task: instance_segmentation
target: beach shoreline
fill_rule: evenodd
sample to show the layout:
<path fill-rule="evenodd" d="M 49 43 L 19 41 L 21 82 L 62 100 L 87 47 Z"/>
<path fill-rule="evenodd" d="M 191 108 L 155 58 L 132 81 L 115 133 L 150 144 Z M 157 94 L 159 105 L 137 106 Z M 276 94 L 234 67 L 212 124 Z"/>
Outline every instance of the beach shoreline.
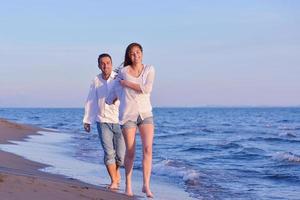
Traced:
<path fill-rule="evenodd" d="M 134 199 L 128 197 L 123 194 L 110 191 L 104 188 L 82 182 L 74 179 L 59 175 L 51 174 L 38 170 L 49 166 L 40 163 L 31 161 L 17 155 L 0 150 L 0 158 L 1 162 L 0 167 L 0 197 L 6 200 L 15 199 L 41 199 L 45 200 L 56 199 L 62 199 L 66 200 L 70 199 L 91 199 L 95 200 L 106 199 L 112 200 L 121 199 Z M 0 119 L 0 144 L 11 144 L 11 140 L 18 141 L 23 140 L 30 135 L 39 134 L 38 131 L 44 130 L 37 127 L 15 123 L 4 119 Z"/>

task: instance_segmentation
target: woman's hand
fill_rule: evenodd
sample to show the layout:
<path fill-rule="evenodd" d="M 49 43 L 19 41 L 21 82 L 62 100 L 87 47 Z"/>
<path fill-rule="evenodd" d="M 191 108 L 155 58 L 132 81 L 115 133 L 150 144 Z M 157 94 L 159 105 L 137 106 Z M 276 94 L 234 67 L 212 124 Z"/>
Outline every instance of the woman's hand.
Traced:
<path fill-rule="evenodd" d="M 126 80 L 120 80 L 120 84 L 124 87 L 127 87 L 128 85 L 128 81 Z"/>
<path fill-rule="evenodd" d="M 120 84 L 124 87 L 126 87 L 136 91 L 136 92 L 141 93 L 142 91 L 139 84 L 134 83 L 126 80 L 120 80 Z"/>

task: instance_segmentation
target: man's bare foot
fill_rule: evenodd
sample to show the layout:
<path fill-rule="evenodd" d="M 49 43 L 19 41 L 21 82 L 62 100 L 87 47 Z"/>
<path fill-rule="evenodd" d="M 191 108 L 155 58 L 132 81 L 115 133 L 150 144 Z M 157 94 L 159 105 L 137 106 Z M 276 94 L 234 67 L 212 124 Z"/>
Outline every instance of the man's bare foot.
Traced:
<path fill-rule="evenodd" d="M 154 196 L 151 191 L 150 188 L 143 186 L 142 190 L 143 194 L 144 192 L 148 198 L 154 198 Z"/>
<path fill-rule="evenodd" d="M 119 184 L 116 182 L 114 182 L 110 184 L 107 188 L 112 190 L 116 190 L 119 189 Z"/>

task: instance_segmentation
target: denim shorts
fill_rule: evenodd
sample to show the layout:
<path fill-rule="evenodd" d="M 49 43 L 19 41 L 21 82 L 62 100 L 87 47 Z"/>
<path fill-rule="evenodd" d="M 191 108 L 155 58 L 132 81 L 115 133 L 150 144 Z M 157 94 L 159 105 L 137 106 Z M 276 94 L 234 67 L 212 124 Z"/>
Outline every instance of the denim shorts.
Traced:
<path fill-rule="evenodd" d="M 119 166 L 122 166 L 124 162 L 125 152 L 126 149 L 124 139 L 119 124 L 107 123 L 101 123 L 97 122 L 97 128 L 99 136 L 104 153 L 104 161 L 105 165 L 115 164 Z"/>
<path fill-rule="evenodd" d="M 140 115 L 139 115 L 136 121 L 132 121 L 130 120 L 126 122 L 122 125 L 121 126 L 122 129 L 131 128 L 135 128 L 141 125 L 146 124 L 154 124 L 153 119 L 153 117 L 148 117 L 144 119 L 142 119 Z"/>

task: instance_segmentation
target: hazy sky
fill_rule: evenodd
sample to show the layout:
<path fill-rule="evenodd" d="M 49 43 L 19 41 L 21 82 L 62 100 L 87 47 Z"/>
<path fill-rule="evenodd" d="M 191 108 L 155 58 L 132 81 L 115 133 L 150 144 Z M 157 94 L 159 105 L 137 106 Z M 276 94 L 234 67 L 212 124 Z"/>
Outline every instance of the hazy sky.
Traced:
<path fill-rule="evenodd" d="M 93 78 L 99 71 L 97 67 L 97 56 L 105 51 L 112 55 L 114 66 L 119 66 L 123 59 L 126 46 L 132 42 L 140 42 L 144 48 L 144 63 L 153 64 L 156 70 L 156 77 L 152 100 L 154 106 L 203 106 L 210 105 L 233 106 L 264 106 L 279 106 L 300 105 L 300 1 L 255 0 L 217 1 L 210 0 L 160 1 L 156 0 L 148 1 L 139 0 L 113 1 L 87 0 L 18 0 L 0 1 L 0 107 L 82 107 L 86 98 L 89 86 Z"/>

